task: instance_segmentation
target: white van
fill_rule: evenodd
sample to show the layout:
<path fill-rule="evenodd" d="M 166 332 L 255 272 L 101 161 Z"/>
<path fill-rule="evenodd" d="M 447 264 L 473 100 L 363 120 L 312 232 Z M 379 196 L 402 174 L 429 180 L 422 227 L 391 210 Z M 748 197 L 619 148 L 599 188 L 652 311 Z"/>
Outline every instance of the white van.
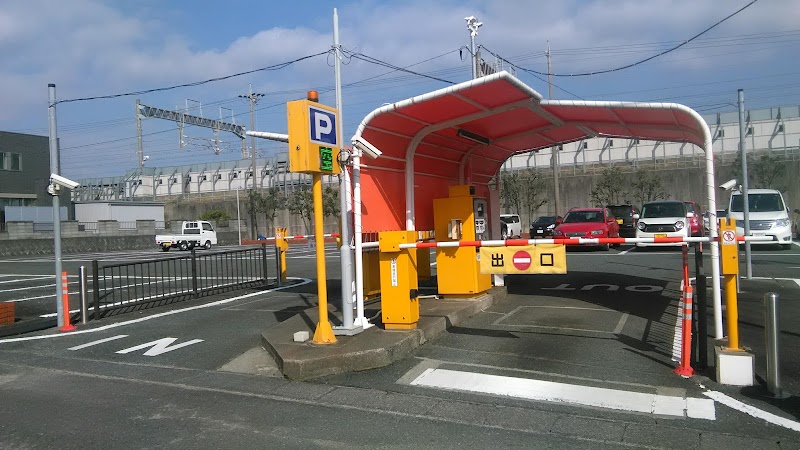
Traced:
<path fill-rule="evenodd" d="M 792 246 L 791 225 L 789 211 L 779 191 L 770 189 L 748 189 L 749 225 L 751 234 L 755 236 L 771 236 L 773 241 L 751 242 L 751 244 L 780 244 L 783 249 L 788 249 Z M 739 190 L 732 192 L 729 202 L 728 213 L 727 217 L 735 219 L 737 235 L 744 235 L 744 198 Z"/>

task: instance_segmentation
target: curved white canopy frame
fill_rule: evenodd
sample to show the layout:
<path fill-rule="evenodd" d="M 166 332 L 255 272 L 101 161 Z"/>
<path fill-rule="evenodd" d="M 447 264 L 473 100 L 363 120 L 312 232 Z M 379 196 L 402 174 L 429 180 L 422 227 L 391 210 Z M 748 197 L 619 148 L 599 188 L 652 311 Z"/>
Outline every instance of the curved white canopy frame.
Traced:
<path fill-rule="evenodd" d="M 707 124 L 697 112 L 686 106 L 673 103 L 642 103 L 634 102 L 545 100 L 534 90 L 506 72 L 500 72 L 377 108 L 364 118 L 353 137 L 353 141 L 366 133 L 378 133 L 384 139 L 392 139 L 394 135 L 408 142 L 405 154 L 405 196 L 406 230 L 415 230 L 415 159 L 419 145 L 436 132 L 520 110 L 522 119 L 535 115 L 537 122 L 527 129 L 493 137 L 487 147 L 495 147 L 503 157 L 497 167 L 497 171 L 511 151 L 515 154 L 598 136 L 644 139 L 692 143 L 702 148 L 706 156 L 706 187 L 708 210 L 716 211 L 714 164 L 711 134 Z M 411 112 L 424 111 L 425 105 L 430 103 L 432 109 L 443 108 L 433 102 L 445 98 L 450 102 L 458 101 L 470 110 L 466 114 L 438 121 L 427 121 L 417 117 L 411 117 Z M 719 247 L 717 241 L 711 241 L 715 329 L 717 339 L 723 338 L 719 273 Z M 514 100 L 504 103 L 484 104 L 472 94 L 480 88 L 485 92 L 490 82 L 517 96 Z M 360 279 L 362 266 L 361 231 L 361 205 L 357 202 L 355 209 L 356 277 Z M 392 116 L 407 123 L 411 119 L 421 124 L 412 136 L 390 129 Z M 483 145 L 469 147 L 460 157 L 458 180 L 463 183 L 465 166 L 475 150 Z M 525 138 L 536 139 L 537 147 L 518 150 L 506 143 L 524 142 Z M 354 167 L 355 196 L 360 199 L 359 167 Z M 566 140 L 553 139 L 559 131 L 568 129 L 571 133 Z M 712 238 L 718 237 L 718 225 L 714 221 L 710 225 Z M 377 118 L 381 118 L 381 127 L 370 125 Z M 362 280 L 356 279 L 356 287 L 360 290 Z M 372 143 L 381 149 L 380 143 L 373 139 Z M 363 294 L 357 294 L 359 301 L 363 301 Z M 653 120 L 654 115 L 660 117 L 658 121 Z"/>

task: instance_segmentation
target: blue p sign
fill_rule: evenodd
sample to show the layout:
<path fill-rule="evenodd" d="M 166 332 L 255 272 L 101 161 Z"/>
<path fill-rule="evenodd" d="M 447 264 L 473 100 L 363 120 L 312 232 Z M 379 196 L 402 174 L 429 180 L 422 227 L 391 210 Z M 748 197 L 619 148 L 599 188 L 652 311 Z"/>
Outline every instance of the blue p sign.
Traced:
<path fill-rule="evenodd" d="M 310 135 L 310 141 L 317 144 L 338 147 L 337 139 L 336 114 L 326 110 L 313 107 L 309 105 Z"/>

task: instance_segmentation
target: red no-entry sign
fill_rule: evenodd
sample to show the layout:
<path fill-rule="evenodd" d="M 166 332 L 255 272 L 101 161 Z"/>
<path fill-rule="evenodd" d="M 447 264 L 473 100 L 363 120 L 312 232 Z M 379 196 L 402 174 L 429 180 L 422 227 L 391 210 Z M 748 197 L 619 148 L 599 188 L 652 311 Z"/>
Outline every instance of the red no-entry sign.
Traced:
<path fill-rule="evenodd" d="M 522 271 L 527 270 L 531 265 L 531 257 L 529 253 L 525 251 L 517 251 L 513 256 L 513 264 L 516 269 Z"/>

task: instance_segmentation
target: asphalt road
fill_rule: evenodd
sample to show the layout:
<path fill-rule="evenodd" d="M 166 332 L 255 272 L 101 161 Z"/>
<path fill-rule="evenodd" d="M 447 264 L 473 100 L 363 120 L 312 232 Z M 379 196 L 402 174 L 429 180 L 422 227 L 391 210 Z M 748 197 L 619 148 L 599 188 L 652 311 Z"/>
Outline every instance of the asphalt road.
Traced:
<path fill-rule="evenodd" d="M 655 448 L 799 448 L 800 432 L 714 400 L 714 419 L 638 412 L 599 406 L 523 398 L 515 392 L 500 394 L 481 391 L 487 379 L 509 386 L 549 383 L 547 393 L 594 387 L 614 399 L 641 394 L 709 401 L 708 392 L 718 393 L 795 424 L 800 415 L 796 393 L 800 393 L 798 307 L 800 246 L 789 251 L 755 250 L 753 272 L 759 279 L 743 282 L 740 303 L 740 341 L 756 355 L 756 374 L 764 378 L 763 325 L 759 300 L 765 291 L 781 293 L 783 384 L 790 397 L 784 400 L 769 400 L 763 387 L 733 388 L 716 384 L 710 370 L 686 379 L 673 374 L 681 252 L 661 249 L 643 252 L 626 247 L 606 251 L 568 251 L 568 274 L 507 276 L 508 296 L 433 342 L 425 343 L 410 357 L 386 368 L 299 383 L 284 380 L 260 346 L 260 332 L 316 303 L 316 285 L 307 278 L 314 278 L 314 251 L 304 248 L 291 248 L 287 266 L 296 286 L 269 292 L 245 290 L 103 319 L 68 335 L 50 331 L 0 341 L 0 396 L 9 407 L 0 408 L 0 430 L 4 447 L 16 448 L 60 446 L 69 448 L 150 447 L 416 447 Z M 16 287 L 36 288 L 52 268 L 52 260 L 18 258 L 0 262 L 2 300 L 43 294 Z M 64 264 L 68 271 L 98 256 L 107 262 L 169 257 L 159 252 L 133 252 L 124 254 L 68 256 Z M 327 247 L 328 293 L 333 306 L 339 301 L 338 256 L 334 246 Z M 40 299 L 43 310 L 54 311 L 53 297 Z M 458 382 L 467 374 L 470 382 Z"/>

